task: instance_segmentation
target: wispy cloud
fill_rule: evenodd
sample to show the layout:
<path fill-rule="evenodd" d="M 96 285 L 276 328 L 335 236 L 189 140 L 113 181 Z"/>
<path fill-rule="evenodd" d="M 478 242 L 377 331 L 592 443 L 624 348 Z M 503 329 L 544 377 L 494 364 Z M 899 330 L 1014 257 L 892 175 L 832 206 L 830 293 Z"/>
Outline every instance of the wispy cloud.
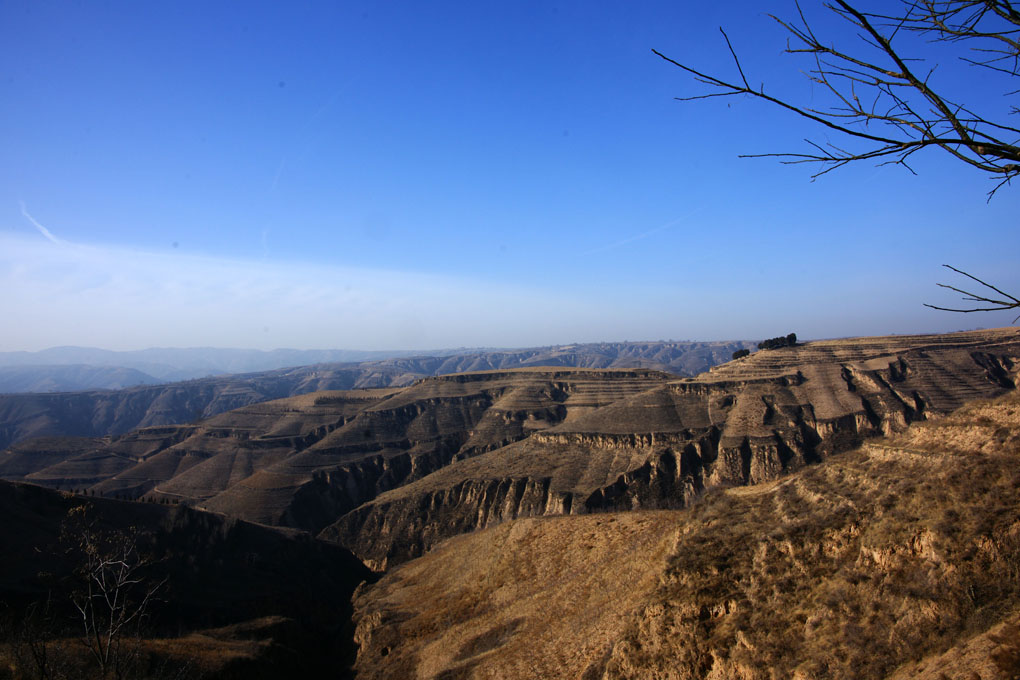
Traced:
<path fill-rule="evenodd" d="M 612 250 L 643 239 L 674 227 L 696 215 L 704 209 L 703 207 L 694 210 L 665 224 L 642 233 L 637 234 L 615 242 L 588 250 L 580 254 L 584 255 L 589 255 Z"/>
<path fill-rule="evenodd" d="M 66 244 L 66 242 L 56 237 L 44 226 L 40 223 L 28 212 L 25 204 L 23 201 L 19 201 L 21 212 L 24 217 L 46 238 L 54 244 L 62 245 Z"/>
<path fill-rule="evenodd" d="M 188 346 L 400 348 L 423 349 L 451 346 L 519 346 L 591 338 L 603 324 L 604 309 L 591 301 L 549 296 L 526 286 L 495 284 L 460 276 L 253 259 L 245 260 L 128 248 L 77 244 L 72 248 L 55 248 L 42 240 L 0 235 L 0 289 L 16 293 L 0 297 L 0 313 L 8 330 L 0 340 L 0 349 L 22 349 L 71 344 L 127 349 L 155 346 Z"/>

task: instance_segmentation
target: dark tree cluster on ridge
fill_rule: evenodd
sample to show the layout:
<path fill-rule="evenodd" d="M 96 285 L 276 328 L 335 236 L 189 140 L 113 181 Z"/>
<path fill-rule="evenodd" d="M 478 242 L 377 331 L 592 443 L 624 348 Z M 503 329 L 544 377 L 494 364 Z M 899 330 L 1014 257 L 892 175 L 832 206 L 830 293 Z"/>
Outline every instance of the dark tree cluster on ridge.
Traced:
<path fill-rule="evenodd" d="M 758 349 L 775 349 L 785 347 L 797 346 L 797 338 L 795 333 L 791 333 L 786 336 L 782 336 L 771 338 L 761 341 L 758 345 Z"/>

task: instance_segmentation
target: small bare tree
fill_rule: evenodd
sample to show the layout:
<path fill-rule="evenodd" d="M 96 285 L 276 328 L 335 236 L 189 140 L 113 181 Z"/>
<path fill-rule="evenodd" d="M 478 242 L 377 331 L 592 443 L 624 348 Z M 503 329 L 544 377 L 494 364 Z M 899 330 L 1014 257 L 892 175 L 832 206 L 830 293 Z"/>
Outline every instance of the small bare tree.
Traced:
<path fill-rule="evenodd" d="M 64 529 L 64 536 L 81 559 L 78 571 L 80 586 L 71 598 L 78 615 L 80 640 L 98 667 L 99 677 L 124 677 L 130 654 L 127 645 L 133 638 L 165 580 L 153 582 L 143 573 L 150 562 L 140 555 L 133 532 L 103 532 L 98 530 L 94 520 L 88 517 L 86 506 L 78 506 L 70 510 Z"/>

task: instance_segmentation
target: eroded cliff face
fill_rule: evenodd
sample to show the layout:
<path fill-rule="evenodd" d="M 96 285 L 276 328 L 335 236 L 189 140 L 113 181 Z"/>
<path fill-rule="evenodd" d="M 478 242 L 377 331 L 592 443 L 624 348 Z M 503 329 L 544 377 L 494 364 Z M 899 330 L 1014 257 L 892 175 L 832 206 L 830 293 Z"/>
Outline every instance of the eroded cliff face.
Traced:
<path fill-rule="evenodd" d="M 633 370 L 599 371 L 534 369 L 520 372 L 481 372 L 426 379 L 365 411 L 302 454 L 266 471 L 273 476 L 275 490 L 287 473 L 300 485 L 276 522 L 317 531 L 383 493 L 413 483 L 458 461 L 472 458 L 531 438 L 534 434 L 629 395 L 666 383 L 670 376 L 655 371 Z M 213 509 L 237 512 L 218 497 L 205 505 Z M 240 490 L 250 504 L 252 484 L 245 484 Z M 316 470 L 309 479 L 308 469 Z"/>
<path fill-rule="evenodd" d="M 400 563 L 421 555 L 432 546 L 451 536 L 476 530 L 521 517 L 531 517 L 570 514 L 573 503 L 573 494 L 550 491 L 550 479 L 519 478 L 494 480 L 464 480 L 453 486 L 410 497 L 385 505 L 383 509 L 371 504 L 363 505 L 345 515 L 320 533 L 319 538 L 347 545 L 355 545 L 365 564 L 377 571 L 386 570 L 391 564 Z"/>
<path fill-rule="evenodd" d="M 381 680 L 389 678 L 699 678 L 751 680 L 888 678 L 1013 680 L 1020 671 L 1020 521 L 1020 403 L 1015 393 L 975 403 L 948 416 L 917 422 L 895 436 L 869 440 L 863 447 L 803 468 L 773 482 L 711 491 L 685 511 L 653 511 L 521 519 L 449 539 L 419 558 L 395 567 L 355 599 L 358 678 Z"/>
<path fill-rule="evenodd" d="M 521 517 L 685 506 L 710 488 L 761 484 L 861 445 L 867 439 L 901 431 L 911 423 L 944 414 L 977 397 L 991 397 L 1013 389 L 1020 364 L 1020 334 L 1014 329 L 993 332 L 828 342 L 760 353 L 721 367 L 701 377 L 661 385 L 535 433 L 525 440 L 445 467 L 417 481 L 378 495 L 325 529 L 322 536 L 344 544 L 378 569 L 420 556 L 447 537 Z"/>
<path fill-rule="evenodd" d="M 118 435 L 140 428 L 192 422 L 254 404 L 318 391 L 405 387 L 424 377 L 473 371 L 491 372 L 533 366 L 554 366 L 598 369 L 613 368 L 644 368 L 668 372 L 680 376 L 693 376 L 728 359 L 734 350 L 753 347 L 751 342 L 715 342 L 602 343 L 461 354 L 437 357 L 421 356 L 352 363 L 332 363 L 206 378 L 111 391 L 97 390 L 55 394 L 0 394 L 0 450 L 33 437 L 90 436 Z"/>
<path fill-rule="evenodd" d="M 466 374 L 423 380 L 407 388 L 318 393 L 243 407 L 189 426 L 150 427 L 120 436 L 92 439 L 31 440 L 0 456 L 0 475 L 65 488 L 87 488 L 93 493 L 133 498 L 141 496 L 184 502 L 250 520 L 316 531 L 385 491 L 425 477 L 456 460 L 467 459 L 529 438 L 532 434 L 633 394 L 670 381 L 672 375 L 639 369 L 601 371 L 555 368 Z"/>
<path fill-rule="evenodd" d="M 34 440 L 0 454 L 0 476 L 131 498 L 142 496 L 183 502 L 261 523 L 306 529 L 342 544 L 379 569 L 419 556 L 447 537 L 523 517 L 685 506 L 712 488 L 763 484 L 860 445 L 863 441 L 952 410 L 969 400 L 1013 390 L 1020 361 L 1020 332 L 1016 328 L 936 336 L 869 338 L 814 343 L 754 354 L 689 380 L 646 369 L 595 370 L 557 367 L 485 371 L 422 379 L 407 387 L 322 392 L 246 406 L 185 426 L 158 426 L 105 438 Z"/>

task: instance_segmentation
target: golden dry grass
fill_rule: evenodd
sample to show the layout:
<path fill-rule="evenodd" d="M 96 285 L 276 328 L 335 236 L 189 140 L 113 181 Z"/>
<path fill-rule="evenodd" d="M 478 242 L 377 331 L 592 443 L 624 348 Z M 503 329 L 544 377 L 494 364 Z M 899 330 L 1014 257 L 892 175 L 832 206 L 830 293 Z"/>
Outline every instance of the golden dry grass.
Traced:
<path fill-rule="evenodd" d="M 522 520 L 450 540 L 438 550 L 396 569 L 382 584 L 369 590 L 358 604 L 366 614 L 357 632 L 365 652 L 359 656 L 358 677 L 458 677 L 475 669 L 498 669 L 506 677 L 556 677 L 568 670 L 573 676 L 584 672 L 593 659 L 605 658 L 624 628 L 627 613 L 640 605 L 640 595 L 653 586 L 672 543 L 674 520 L 670 512 L 637 513 Z"/>
<path fill-rule="evenodd" d="M 141 648 L 148 654 L 168 660 L 178 665 L 190 667 L 197 676 L 211 675 L 221 671 L 230 664 L 242 660 L 255 660 L 273 645 L 273 628 L 287 622 L 284 617 L 270 616 L 231 626 L 194 632 L 180 637 L 147 639 L 140 641 Z"/>
<path fill-rule="evenodd" d="M 359 678 L 693 678 L 759 680 L 831 678 L 932 678 L 1013 680 L 1020 669 L 1020 640 L 1015 635 L 1020 605 L 1020 399 L 1015 394 L 982 402 L 766 485 L 711 494 L 689 510 L 518 521 L 443 543 L 432 553 L 396 569 L 358 598 Z"/>
<path fill-rule="evenodd" d="M 194 680 L 224 676 L 236 677 L 232 667 L 242 662 L 257 664 L 274 645 L 274 635 L 291 620 L 277 616 L 268 616 L 229 626 L 192 632 L 178 637 L 140 638 L 126 637 L 121 641 L 119 651 L 121 677 L 157 680 Z M 15 680 L 44 677 L 55 680 L 98 677 L 98 668 L 79 637 L 33 640 L 37 646 L 35 653 L 27 646 L 28 638 L 0 645 L 0 677 Z M 38 654 L 44 645 L 46 661 L 41 670 Z M 116 671 L 110 670 L 110 677 L 116 677 Z"/>

